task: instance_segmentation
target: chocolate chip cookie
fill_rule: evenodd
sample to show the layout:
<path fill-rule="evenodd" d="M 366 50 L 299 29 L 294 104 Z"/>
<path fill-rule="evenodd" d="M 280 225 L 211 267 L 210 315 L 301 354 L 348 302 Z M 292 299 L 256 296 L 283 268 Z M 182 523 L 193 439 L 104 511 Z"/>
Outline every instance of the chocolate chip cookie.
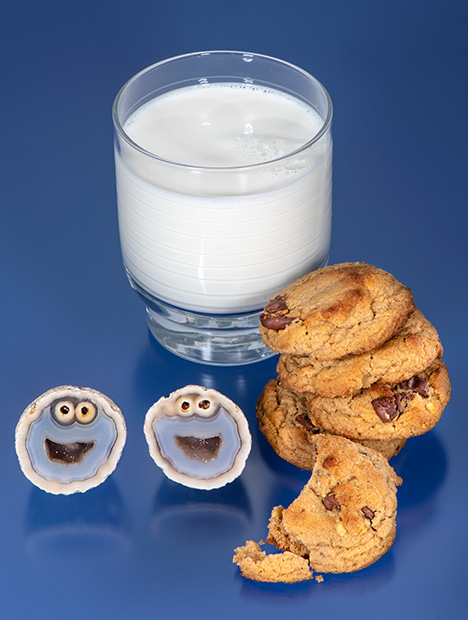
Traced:
<path fill-rule="evenodd" d="M 390 274 L 373 266 L 363 263 L 344 263 L 326 267 L 308 274 L 286 288 L 267 304 L 260 318 L 260 331 L 265 344 L 275 352 L 312 356 L 321 361 L 338 359 L 348 355 L 356 355 L 377 347 L 397 333 L 403 326 L 415 308 L 411 292 Z"/>
<path fill-rule="evenodd" d="M 450 398 L 451 387 L 447 369 L 443 361 L 438 357 L 428 369 L 399 384 L 375 384 L 354 396 L 346 397 L 325 398 L 320 396 L 308 396 L 309 416 L 313 424 L 335 434 L 359 440 L 368 439 L 390 440 L 403 439 L 422 434 L 432 429 L 438 421 Z"/>
<path fill-rule="evenodd" d="M 441 356 L 443 351 L 437 331 L 417 308 L 400 331 L 390 339 L 378 347 L 359 355 L 348 356 L 342 359 L 331 361 L 321 361 L 309 356 L 296 356 L 288 354 L 281 355 L 277 367 L 277 371 L 282 385 L 295 391 L 313 393 L 328 398 L 354 395 L 375 383 L 396 384 L 408 379 L 429 367 L 436 358 Z"/>
<path fill-rule="evenodd" d="M 247 565 L 245 558 L 250 556 L 249 570 L 243 574 L 251 579 L 280 580 L 282 574 L 310 577 L 302 563 L 302 570 L 295 574 L 296 565 L 289 571 L 285 568 L 292 562 L 290 554 L 306 560 L 312 570 L 328 573 L 350 572 L 364 568 L 379 559 L 391 546 L 395 538 L 396 500 L 396 487 L 402 482 L 383 456 L 375 451 L 341 437 L 319 434 L 314 439 L 316 458 L 311 477 L 296 500 L 286 509 L 281 506 L 274 507 L 270 519 L 267 541 L 284 553 L 282 570 L 273 574 L 274 579 L 265 579 L 264 563 L 266 556 L 258 556 L 259 550 L 249 544 L 237 550 L 234 560 L 243 570 Z M 281 561 L 275 560 L 276 566 Z"/>
<path fill-rule="evenodd" d="M 281 386 L 277 381 L 271 380 L 266 386 L 258 400 L 256 411 L 259 428 L 273 449 L 281 458 L 302 469 L 312 471 L 315 463 L 315 438 L 317 434 L 329 434 L 310 420 L 307 398 L 303 395 L 297 394 Z M 361 440 L 361 444 L 374 449 L 388 459 L 398 453 L 405 444 L 405 440 L 398 439 L 389 441 L 371 440 Z"/>

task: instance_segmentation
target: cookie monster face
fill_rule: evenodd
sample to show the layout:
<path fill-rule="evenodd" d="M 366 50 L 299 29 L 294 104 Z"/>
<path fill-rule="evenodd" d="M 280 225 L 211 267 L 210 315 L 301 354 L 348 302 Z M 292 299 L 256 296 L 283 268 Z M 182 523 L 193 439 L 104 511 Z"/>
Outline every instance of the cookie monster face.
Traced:
<path fill-rule="evenodd" d="M 151 456 L 169 478 L 192 488 L 207 489 L 219 488 L 238 477 L 243 469 L 251 447 L 251 438 L 246 418 L 240 409 L 232 401 L 215 390 L 193 385 L 189 385 L 174 392 L 167 398 L 161 398 L 149 410 L 146 416 L 144 429 Z"/>
<path fill-rule="evenodd" d="M 21 468 L 28 479 L 41 489 L 54 494 L 67 494 L 85 491 L 102 483 L 115 468 L 120 457 L 126 438 L 126 429 L 123 417 L 117 406 L 107 397 L 95 390 L 70 386 L 63 386 L 49 391 L 42 395 L 25 410 L 18 423 L 16 431 L 16 449 Z"/>

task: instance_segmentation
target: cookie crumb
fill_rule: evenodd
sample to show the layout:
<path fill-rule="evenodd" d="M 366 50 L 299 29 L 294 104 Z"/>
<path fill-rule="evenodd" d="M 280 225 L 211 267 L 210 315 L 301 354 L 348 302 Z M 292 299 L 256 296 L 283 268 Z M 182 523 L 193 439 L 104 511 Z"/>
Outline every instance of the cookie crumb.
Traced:
<path fill-rule="evenodd" d="M 322 583 L 324 580 L 323 576 L 321 575 L 317 575 L 316 574 L 315 579 L 318 583 Z"/>

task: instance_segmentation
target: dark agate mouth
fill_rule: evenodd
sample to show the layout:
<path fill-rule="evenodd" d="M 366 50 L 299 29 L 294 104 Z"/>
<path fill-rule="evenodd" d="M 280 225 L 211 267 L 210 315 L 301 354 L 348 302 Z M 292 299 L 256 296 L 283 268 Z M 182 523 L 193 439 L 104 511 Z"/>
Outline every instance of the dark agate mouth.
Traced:
<path fill-rule="evenodd" d="M 58 443 L 46 438 L 45 441 L 45 445 L 49 461 L 66 465 L 73 464 L 78 464 L 82 462 L 84 455 L 94 447 L 95 441 L 84 442 L 80 441 L 69 443 Z"/>
<path fill-rule="evenodd" d="M 219 453 L 222 442 L 221 435 L 218 435 L 210 437 L 202 437 L 175 435 L 174 438 L 177 446 L 185 455 L 189 459 L 207 463 L 217 458 Z"/>

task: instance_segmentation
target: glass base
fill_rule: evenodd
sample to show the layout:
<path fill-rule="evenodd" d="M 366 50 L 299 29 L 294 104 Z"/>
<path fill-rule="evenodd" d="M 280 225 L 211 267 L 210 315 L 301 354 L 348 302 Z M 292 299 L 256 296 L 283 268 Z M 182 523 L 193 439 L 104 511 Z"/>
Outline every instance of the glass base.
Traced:
<path fill-rule="evenodd" d="M 177 356 L 199 363 L 217 366 L 229 366 L 251 364 L 271 357 L 276 354 L 265 346 L 260 336 L 259 329 L 259 317 L 261 310 L 249 314 L 229 315 L 215 315 L 211 316 L 182 310 L 152 299 L 151 307 L 147 306 L 147 318 L 149 327 L 152 334 L 159 343 Z"/>

